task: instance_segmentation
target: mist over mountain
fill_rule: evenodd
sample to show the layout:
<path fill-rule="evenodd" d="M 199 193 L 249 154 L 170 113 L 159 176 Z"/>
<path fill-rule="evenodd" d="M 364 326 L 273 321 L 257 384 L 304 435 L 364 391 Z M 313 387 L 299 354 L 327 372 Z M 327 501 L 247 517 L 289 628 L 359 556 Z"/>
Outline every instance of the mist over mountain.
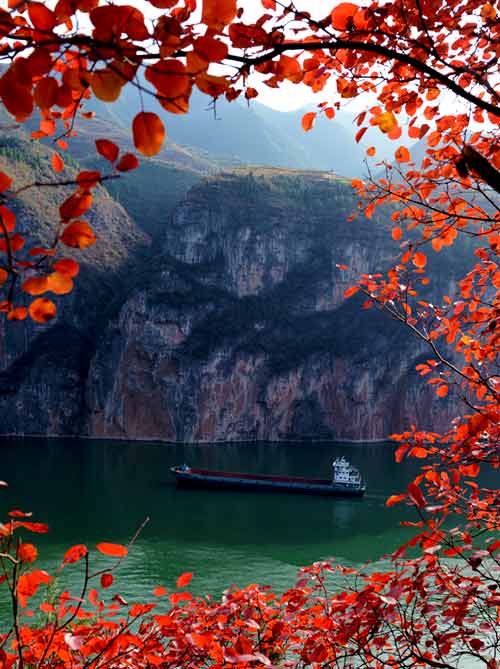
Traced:
<path fill-rule="evenodd" d="M 168 138 L 174 145 L 197 155 L 199 159 L 211 160 L 225 166 L 261 165 L 287 168 L 327 170 L 346 177 L 358 177 L 367 171 L 364 163 L 367 146 L 377 145 L 377 160 L 392 160 L 398 143 L 390 141 L 375 128 L 369 128 L 362 141 L 358 145 L 354 139 L 357 128 L 355 120 L 357 113 L 339 110 L 332 121 L 319 113 L 314 128 L 307 133 L 302 130 L 301 118 L 311 107 L 289 112 L 277 111 L 255 101 L 248 103 L 238 100 L 230 103 L 222 98 L 214 105 L 207 96 L 195 92 L 191 98 L 189 114 L 175 115 L 165 112 L 155 99 L 146 97 L 146 108 L 159 114 L 166 126 Z M 117 103 L 107 104 L 94 100 L 89 108 L 96 112 L 98 118 L 129 131 L 137 106 L 137 91 L 132 87 L 127 87 Z"/>

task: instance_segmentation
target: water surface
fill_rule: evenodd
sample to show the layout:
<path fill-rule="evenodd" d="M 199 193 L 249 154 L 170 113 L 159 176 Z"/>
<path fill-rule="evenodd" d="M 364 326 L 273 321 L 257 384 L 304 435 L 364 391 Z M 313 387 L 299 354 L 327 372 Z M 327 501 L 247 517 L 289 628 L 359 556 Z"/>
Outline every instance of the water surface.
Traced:
<path fill-rule="evenodd" d="M 180 573 L 193 570 L 192 591 L 217 595 L 230 584 L 244 585 L 255 581 L 282 590 L 293 583 L 298 567 L 326 557 L 355 564 L 376 559 L 395 548 L 408 533 L 397 524 L 402 517 L 410 518 L 413 512 L 398 506 L 388 509 L 383 504 L 388 495 L 402 491 L 417 469 L 413 461 L 395 465 L 391 444 L 266 444 L 171 445 L 163 443 L 115 442 L 67 439 L 3 439 L 0 443 L 2 467 L 0 478 L 9 481 L 9 488 L 0 492 L 2 517 L 12 508 L 34 511 L 34 520 L 48 522 L 51 532 L 46 536 L 30 535 L 40 549 L 40 567 L 54 569 L 69 546 L 82 542 L 91 547 L 101 540 L 126 544 L 146 516 L 151 519 L 117 574 L 120 594 L 137 599 L 159 584 L 171 587 Z M 223 491 L 196 491 L 177 489 L 168 467 L 185 462 L 196 467 L 329 478 L 332 459 L 343 454 L 360 470 L 369 487 L 363 500 L 266 493 Z M 76 565 L 68 575 L 70 587 L 76 590 L 82 576 Z M 105 558 L 94 553 L 92 558 L 96 568 L 108 564 Z"/>

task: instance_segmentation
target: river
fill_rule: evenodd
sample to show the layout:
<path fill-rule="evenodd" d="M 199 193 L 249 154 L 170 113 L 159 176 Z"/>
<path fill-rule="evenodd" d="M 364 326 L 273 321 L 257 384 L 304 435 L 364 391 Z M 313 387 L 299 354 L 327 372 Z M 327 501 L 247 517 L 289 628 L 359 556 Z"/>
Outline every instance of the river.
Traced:
<path fill-rule="evenodd" d="M 218 595 L 230 584 L 243 585 L 255 582 L 281 590 L 292 584 L 299 566 L 330 557 L 349 565 L 377 559 L 397 546 L 408 533 L 398 525 L 401 518 L 413 518 L 413 511 L 400 506 L 385 508 L 386 496 L 403 491 L 418 467 L 413 461 L 394 464 L 392 444 L 272 444 L 266 443 L 182 445 L 159 443 L 81 440 L 73 439 L 4 439 L 0 441 L 2 469 L 0 477 L 9 483 L 9 488 L 0 490 L 3 517 L 12 508 L 33 511 L 33 519 L 50 525 L 50 534 L 24 536 L 39 546 L 39 567 L 51 570 L 59 563 L 67 547 L 82 542 L 92 548 L 100 541 L 126 543 L 147 516 L 150 520 L 116 575 L 116 591 L 128 598 L 144 600 L 156 585 L 173 586 L 178 575 L 189 570 L 195 574 L 190 589 L 194 592 Z M 361 472 L 368 485 L 363 500 L 326 498 L 286 494 L 216 491 L 194 491 L 177 489 L 168 467 L 185 462 L 198 467 L 328 478 L 333 457 L 345 455 Z M 68 587 L 76 592 L 81 581 L 80 564 L 67 569 Z M 92 563 L 96 569 L 109 564 L 109 560 L 92 551 Z M 0 615 L 6 610 L 0 598 Z"/>

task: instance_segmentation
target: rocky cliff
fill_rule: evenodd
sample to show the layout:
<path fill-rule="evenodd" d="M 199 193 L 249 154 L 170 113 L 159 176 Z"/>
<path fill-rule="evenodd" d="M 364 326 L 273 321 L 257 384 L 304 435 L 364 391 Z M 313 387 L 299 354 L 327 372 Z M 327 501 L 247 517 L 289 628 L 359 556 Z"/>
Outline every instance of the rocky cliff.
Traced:
<path fill-rule="evenodd" d="M 449 400 L 438 401 L 417 378 L 413 368 L 425 351 L 399 326 L 376 312 L 362 310 L 358 299 L 344 300 L 344 292 L 358 274 L 387 268 L 395 251 L 383 219 L 345 221 L 356 205 L 349 183 L 329 173 L 266 169 L 238 170 L 203 178 L 199 173 L 187 172 L 164 186 L 169 206 L 162 202 L 161 180 L 172 175 L 162 163 L 150 163 L 117 190 L 122 206 L 101 188 L 91 215 L 100 240 L 92 252 L 82 255 L 83 268 L 73 295 L 62 300 L 58 321 L 45 327 L 22 324 L 3 324 L 0 329 L 0 431 L 5 434 L 83 435 L 87 436 L 185 441 L 319 439 L 381 439 L 415 421 L 427 429 L 443 426 L 455 409 Z M 20 137 L 0 142 L 0 167 L 15 173 L 18 185 L 49 178 L 50 150 L 30 146 Z M 15 203 L 24 228 L 44 242 L 51 233 L 61 195 L 45 189 L 27 192 Z M 442 261 L 436 290 L 444 288 L 454 267 Z M 141 178 L 150 197 L 141 207 Z M 350 270 L 341 272 L 336 265 L 348 265 Z"/>
<path fill-rule="evenodd" d="M 263 169 L 222 174 L 193 187 L 166 224 L 162 254 L 148 270 L 147 280 L 133 290 L 115 318 L 111 319 L 90 363 L 86 384 L 87 434 L 100 437 L 163 439 L 181 441 L 320 439 L 360 440 L 379 439 L 416 421 L 423 427 L 436 428 L 445 424 L 455 410 L 449 401 L 435 401 L 432 391 L 417 379 L 414 367 L 425 352 L 401 327 L 377 312 L 361 310 L 358 299 L 343 300 L 344 291 L 358 273 L 388 267 L 394 252 L 384 220 L 345 222 L 355 203 L 348 183 L 329 174 Z M 350 271 L 341 273 L 336 264 L 349 265 Z M 443 273 L 442 282 L 450 281 L 447 271 Z"/>

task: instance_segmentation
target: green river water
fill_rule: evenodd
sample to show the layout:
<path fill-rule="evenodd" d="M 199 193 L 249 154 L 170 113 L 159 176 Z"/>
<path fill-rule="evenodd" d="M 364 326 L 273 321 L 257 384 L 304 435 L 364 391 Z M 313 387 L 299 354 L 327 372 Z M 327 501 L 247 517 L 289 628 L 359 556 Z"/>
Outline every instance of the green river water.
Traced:
<path fill-rule="evenodd" d="M 401 492 L 418 469 L 414 462 L 393 463 L 393 444 L 271 444 L 267 443 L 183 445 L 137 442 L 113 442 L 69 439 L 4 439 L 0 442 L 2 469 L 0 477 L 9 482 L 9 488 L 0 490 L 3 518 L 8 510 L 15 508 L 34 512 L 33 520 L 49 523 L 50 534 L 24 536 L 37 544 L 40 553 L 39 566 L 50 571 L 58 565 L 66 549 L 77 542 L 92 547 L 101 540 L 125 544 L 146 517 L 151 519 L 117 573 L 115 590 L 127 598 L 144 600 L 158 583 L 172 588 L 179 573 L 191 570 L 195 575 L 190 587 L 193 592 L 219 595 L 229 584 L 243 585 L 256 582 L 281 590 L 293 584 L 299 567 L 329 557 L 349 565 L 377 559 L 397 546 L 407 534 L 398 524 L 401 517 L 410 518 L 413 512 L 399 506 L 387 509 L 383 504 L 389 494 Z M 168 467 L 185 462 L 207 468 L 325 478 L 330 476 L 331 460 L 343 454 L 360 470 L 369 487 L 363 500 L 314 497 L 303 495 L 220 491 L 194 491 L 177 489 Z M 82 577 L 79 564 L 67 570 L 64 586 L 77 593 Z M 110 563 L 93 550 L 92 563 L 96 569 Z M 0 617 L 4 617 L 6 602 L 0 598 Z"/>

